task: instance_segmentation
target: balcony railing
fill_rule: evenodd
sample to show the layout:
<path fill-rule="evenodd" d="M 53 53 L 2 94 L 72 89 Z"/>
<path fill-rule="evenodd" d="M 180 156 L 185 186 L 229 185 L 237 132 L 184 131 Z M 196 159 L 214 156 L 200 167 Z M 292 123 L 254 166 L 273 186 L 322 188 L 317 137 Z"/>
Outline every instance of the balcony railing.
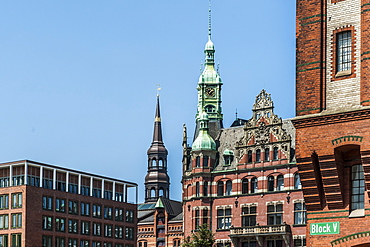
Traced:
<path fill-rule="evenodd" d="M 271 225 L 259 226 L 261 225 L 246 227 L 240 227 L 230 228 L 230 235 L 235 235 L 233 236 L 241 235 L 245 236 L 258 235 L 274 235 L 285 234 L 290 233 L 290 226 L 285 224 L 283 225 Z"/>

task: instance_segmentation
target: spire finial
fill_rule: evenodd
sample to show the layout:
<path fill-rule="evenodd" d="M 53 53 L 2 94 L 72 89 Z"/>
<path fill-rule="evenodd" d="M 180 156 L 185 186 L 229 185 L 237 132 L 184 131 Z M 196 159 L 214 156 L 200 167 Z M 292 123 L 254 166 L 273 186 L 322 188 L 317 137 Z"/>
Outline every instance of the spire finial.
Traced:
<path fill-rule="evenodd" d="M 236 121 L 238 119 L 238 115 L 237 108 L 235 113 L 236 117 Z"/>
<path fill-rule="evenodd" d="M 209 18 L 208 22 L 209 20 L 208 35 L 210 41 L 211 39 L 211 0 L 209 0 Z"/>
<path fill-rule="evenodd" d="M 160 84 L 156 84 L 157 87 L 156 91 L 157 89 L 157 96 L 158 98 L 160 94 L 159 93 L 160 89 L 161 90 Z"/>

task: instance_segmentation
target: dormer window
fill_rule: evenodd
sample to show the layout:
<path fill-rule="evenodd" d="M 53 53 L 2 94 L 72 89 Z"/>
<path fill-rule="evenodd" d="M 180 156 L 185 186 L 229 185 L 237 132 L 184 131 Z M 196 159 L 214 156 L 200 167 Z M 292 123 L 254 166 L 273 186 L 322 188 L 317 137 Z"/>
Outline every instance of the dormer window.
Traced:
<path fill-rule="evenodd" d="M 227 166 L 231 165 L 231 164 L 233 160 L 234 155 L 233 151 L 226 149 L 223 154 L 224 158 L 224 163 L 225 161 L 224 165 Z"/>

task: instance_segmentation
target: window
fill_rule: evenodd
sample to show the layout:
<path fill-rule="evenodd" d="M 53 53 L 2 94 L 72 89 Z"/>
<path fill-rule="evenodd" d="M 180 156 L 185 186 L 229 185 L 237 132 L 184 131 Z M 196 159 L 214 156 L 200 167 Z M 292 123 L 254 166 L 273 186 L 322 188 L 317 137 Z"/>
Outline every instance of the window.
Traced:
<path fill-rule="evenodd" d="M 116 208 L 115 211 L 115 220 L 118 221 L 123 221 L 123 214 L 124 210 L 120 208 Z"/>
<path fill-rule="evenodd" d="M 81 222 L 81 234 L 84 235 L 90 235 L 90 222 L 82 221 Z"/>
<path fill-rule="evenodd" d="M 89 241 L 87 240 L 80 240 L 80 247 L 89 247 Z"/>
<path fill-rule="evenodd" d="M 0 215 L 0 229 L 8 229 L 9 227 L 9 215 L 7 214 L 3 214 L 5 215 Z"/>
<path fill-rule="evenodd" d="M 203 187 L 203 196 L 207 197 L 208 195 L 208 183 L 209 182 L 205 181 Z"/>
<path fill-rule="evenodd" d="M 22 206 L 22 193 L 16 193 L 12 194 L 12 208 L 21 208 Z"/>
<path fill-rule="evenodd" d="M 204 209 L 203 210 L 203 224 L 208 224 L 208 209 L 206 208 Z"/>
<path fill-rule="evenodd" d="M 200 167 L 200 158 L 198 155 L 196 158 L 196 167 Z"/>
<path fill-rule="evenodd" d="M 336 43 L 337 47 L 336 52 L 336 71 L 339 72 L 351 70 L 352 51 L 351 50 L 352 43 L 351 38 L 351 31 L 344 31 L 346 32 L 341 32 L 337 34 L 336 39 Z"/>
<path fill-rule="evenodd" d="M 92 196 L 94 197 L 101 198 L 101 189 L 97 188 L 93 188 L 93 195 Z"/>
<path fill-rule="evenodd" d="M 69 214 L 78 214 L 78 201 L 69 201 L 69 205 L 68 205 L 69 207 L 69 211 L 68 209 Z"/>
<path fill-rule="evenodd" d="M 49 230 L 49 231 L 53 230 L 52 227 L 52 225 L 53 217 L 49 216 L 43 216 L 42 218 L 43 222 L 42 220 L 43 224 L 43 230 Z"/>
<path fill-rule="evenodd" d="M 145 241 L 141 241 L 143 242 L 139 242 L 139 247 L 147 247 L 147 242 Z"/>
<path fill-rule="evenodd" d="M 226 195 L 231 195 L 232 193 L 232 181 L 228 180 L 226 183 Z"/>
<path fill-rule="evenodd" d="M 9 187 L 9 178 L 7 177 L 4 177 L 0 178 L 0 187 Z"/>
<path fill-rule="evenodd" d="M 104 226 L 104 236 L 107 237 L 112 237 L 112 227 L 114 226 L 106 224 Z"/>
<path fill-rule="evenodd" d="M 246 162 L 251 163 L 252 161 L 252 152 L 250 149 L 247 154 L 247 157 L 248 161 Z"/>
<path fill-rule="evenodd" d="M 39 187 L 40 185 L 40 178 L 35 176 L 29 175 L 28 176 L 28 185 Z"/>
<path fill-rule="evenodd" d="M 267 247 L 283 247 L 283 241 L 279 239 L 280 240 L 268 240 L 267 243 Z"/>
<path fill-rule="evenodd" d="M 117 243 L 116 242 L 115 247 L 124 247 L 123 244 L 119 244 Z M 127 245 L 126 244 L 126 246 L 127 246 Z"/>
<path fill-rule="evenodd" d="M 230 166 L 233 160 L 233 155 L 232 151 L 229 151 L 227 155 L 224 155 L 224 163 L 225 161 L 224 165 L 226 166 Z"/>
<path fill-rule="evenodd" d="M 101 224 L 99 223 L 93 223 L 93 235 L 96 236 L 101 236 Z"/>
<path fill-rule="evenodd" d="M 261 160 L 261 153 L 260 149 L 257 149 L 256 152 L 256 162 L 260 162 Z"/>
<path fill-rule="evenodd" d="M 208 156 L 204 156 L 203 159 L 203 167 L 208 167 L 209 165 L 208 166 L 209 158 Z"/>
<path fill-rule="evenodd" d="M 306 224 L 306 208 L 305 203 L 301 202 L 296 202 L 298 203 L 294 203 L 294 224 Z"/>
<path fill-rule="evenodd" d="M 53 197 L 45 196 L 43 196 L 42 206 L 44 210 L 52 210 L 53 208 Z"/>
<path fill-rule="evenodd" d="M 81 186 L 81 190 L 80 194 L 83 195 L 90 196 L 90 187 L 88 186 Z"/>
<path fill-rule="evenodd" d="M 215 106 L 210 105 L 206 105 L 208 106 L 205 106 L 205 112 L 208 113 L 212 113 L 216 112 L 216 110 Z"/>
<path fill-rule="evenodd" d="M 68 232 L 71 233 L 78 233 L 78 220 L 70 219 L 68 221 Z"/>
<path fill-rule="evenodd" d="M 44 178 L 43 181 L 43 188 L 49 189 L 53 189 L 53 183 L 52 179 L 50 179 Z"/>
<path fill-rule="evenodd" d="M 278 175 L 277 178 L 277 191 L 281 191 L 284 190 L 284 176 L 282 175 Z"/>
<path fill-rule="evenodd" d="M 56 247 L 65 247 L 65 238 L 61 237 L 56 237 Z"/>
<path fill-rule="evenodd" d="M 56 218 L 55 221 L 55 231 L 64 232 L 65 232 L 65 219 L 63 218 Z"/>
<path fill-rule="evenodd" d="M 81 202 L 81 215 L 84 216 L 89 216 L 90 214 L 90 205 L 89 203 L 85 203 Z"/>
<path fill-rule="evenodd" d="M 278 147 L 274 147 L 273 152 L 273 160 L 278 160 Z"/>
<path fill-rule="evenodd" d="M 134 238 L 134 228 L 132 227 L 126 227 L 126 240 L 133 240 Z"/>
<path fill-rule="evenodd" d="M 271 149 L 267 148 L 265 149 L 265 153 L 264 153 L 265 155 L 264 159 L 265 161 L 269 161 L 270 160 L 269 156 L 270 158 L 270 150 Z"/>
<path fill-rule="evenodd" d="M 356 164 L 358 165 L 353 165 L 351 168 L 351 186 L 352 184 L 351 193 L 352 191 L 351 198 L 351 210 L 364 209 L 364 193 L 365 189 L 364 172 L 362 164 Z"/>
<path fill-rule="evenodd" d="M 19 232 L 19 234 L 11 234 L 12 242 L 12 247 L 21 247 L 21 244 L 22 236 Z"/>
<path fill-rule="evenodd" d="M 297 172 L 294 176 L 294 189 L 300 189 L 302 188 L 301 183 L 300 176 Z"/>
<path fill-rule="evenodd" d="M 66 200 L 64 199 L 56 198 L 56 202 L 55 211 L 58 212 L 65 212 L 65 202 Z"/>
<path fill-rule="evenodd" d="M 13 176 L 13 186 L 23 185 L 24 183 L 24 175 L 20 175 L 16 176 Z"/>
<path fill-rule="evenodd" d="M 66 192 L 64 191 L 66 191 L 66 182 L 62 181 L 57 181 L 57 190 L 62 191 Z"/>
<path fill-rule="evenodd" d="M 218 209 L 217 212 L 217 228 L 220 229 L 229 229 L 231 226 L 231 208 L 228 208 L 224 209 Z"/>
<path fill-rule="evenodd" d="M 9 207 L 9 195 L 7 194 L 3 194 L 5 195 L 0 195 L 0 209 L 8 209 Z"/>
<path fill-rule="evenodd" d="M 306 247 L 306 240 L 305 236 L 297 236 L 297 238 L 294 238 L 294 247 Z M 294 237 L 296 237 L 295 235 Z"/>
<path fill-rule="evenodd" d="M 104 242 L 104 247 L 113 247 L 113 244 L 110 242 Z"/>
<path fill-rule="evenodd" d="M 92 247 L 102 247 L 101 242 L 97 241 L 92 241 Z"/>
<path fill-rule="evenodd" d="M 12 228 L 21 228 L 22 226 L 22 214 L 20 213 L 16 213 L 11 215 L 12 219 Z"/>
<path fill-rule="evenodd" d="M 101 218 L 101 205 L 93 205 L 93 209 L 92 216 L 97 218 Z"/>
<path fill-rule="evenodd" d="M 8 235 L 2 234 L 4 235 L 0 235 L 0 247 L 7 247 L 8 245 Z"/>
<path fill-rule="evenodd" d="M 219 181 L 217 185 L 217 196 L 223 196 L 224 190 L 224 183 L 221 181 Z"/>
<path fill-rule="evenodd" d="M 278 225 L 282 224 L 283 210 L 283 204 L 271 204 L 273 205 L 268 205 L 267 211 L 268 217 L 268 225 Z"/>
<path fill-rule="evenodd" d="M 119 239 L 123 239 L 123 227 L 121 226 L 115 226 L 115 238 Z"/>
<path fill-rule="evenodd" d="M 256 241 L 254 240 L 247 240 L 243 242 L 242 243 L 242 247 L 256 247 L 258 246 Z"/>
<path fill-rule="evenodd" d="M 257 215 L 256 206 L 247 206 L 242 208 L 242 226 L 244 227 L 251 226 L 255 226 L 256 224 L 256 217 Z"/>
<path fill-rule="evenodd" d="M 251 179 L 251 192 L 249 193 L 257 193 L 258 187 L 258 182 L 257 177 L 256 179 L 255 177 Z"/>
<path fill-rule="evenodd" d="M 108 190 L 105 190 L 104 193 L 104 197 L 105 199 L 112 200 L 113 198 L 113 192 Z"/>
<path fill-rule="evenodd" d="M 176 247 L 180 247 L 181 245 L 181 240 L 179 239 L 174 239 L 173 242 L 173 246 Z"/>
<path fill-rule="evenodd" d="M 200 195 L 200 187 L 199 182 L 196 182 L 195 189 L 196 187 L 196 197 L 199 197 Z"/>
<path fill-rule="evenodd" d="M 112 219 L 113 209 L 112 207 L 104 207 L 104 219 Z"/>
<path fill-rule="evenodd" d="M 42 236 L 42 247 L 53 247 L 52 242 L 52 236 Z"/>
<path fill-rule="evenodd" d="M 79 185 L 70 183 L 69 185 L 69 189 L 68 192 L 78 194 L 78 186 Z"/>
<path fill-rule="evenodd" d="M 249 191 L 248 184 L 249 182 L 247 178 L 243 178 L 245 179 L 242 179 L 242 194 L 248 194 L 248 189 Z"/>
<path fill-rule="evenodd" d="M 195 212 L 195 219 L 194 217 L 195 223 L 195 230 L 196 228 L 197 230 L 200 225 L 200 218 L 199 209 L 196 209 Z"/>
<path fill-rule="evenodd" d="M 126 222 L 133 223 L 134 221 L 134 211 L 130 210 L 126 210 Z"/>
<path fill-rule="evenodd" d="M 274 191 L 274 186 L 275 180 L 273 176 L 269 176 L 267 180 L 268 182 L 268 191 Z"/>
<path fill-rule="evenodd" d="M 77 239 L 73 239 L 69 238 L 68 241 L 68 247 L 77 247 Z"/>

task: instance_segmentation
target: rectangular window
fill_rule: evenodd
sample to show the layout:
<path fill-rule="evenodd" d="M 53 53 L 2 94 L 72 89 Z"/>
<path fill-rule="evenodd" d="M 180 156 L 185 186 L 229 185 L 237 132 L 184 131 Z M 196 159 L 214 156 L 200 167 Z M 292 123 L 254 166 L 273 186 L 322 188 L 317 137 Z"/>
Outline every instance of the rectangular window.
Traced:
<path fill-rule="evenodd" d="M 134 211 L 130 210 L 126 210 L 126 222 L 133 223 L 134 221 Z"/>
<path fill-rule="evenodd" d="M 66 192 L 66 182 L 62 181 L 57 181 L 57 190 L 61 191 Z"/>
<path fill-rule="evenodd" d="M 52 210 L 53 208 L 53 197 L 45 196 L 43 196 L 42 207 L 45 210 Z"/>
<path fill-rule="evenodd" d="M 63 218 L 56 218 L 55 221 L 55 231 L 61 232 L 65 232 L 65 219 Z"/>
<path fill-rule="evenodd" d="M 112 230 L 113 226 L 111 225 L 106 225 L 108 224 L 104 225 L 104 230 L 105 228 L 104 235 L 106 237 L 112 237 Z"/>
<path fill-rule="evenodd" d="M 3 194 L 5 195 L 0 195 L 0 209 L 8 209 L 9 207 L 9 195 L 7 194 Z"/>
<path fill-rule="evenodd" d="M 115 247 L 124 247 L 123 244 L 117 244 L 116 242 Z"/>
<path fill-rule="evenodd" d="M 0 185 L 1 189 L 3 187 L 9 187 L 9 177 L 3 177 L 1 178 L 0 179 Z"/>
<path fill-rule="evenodd" d="M 92 247 L 102 247 L 101 242 L 97 241 L 93 241 L 92 243 Z"/>
<path fill-rule="evenodd" d="M 96 236 L 101 236 L 101 224 L 99 223 L 93 223 L 93 235 Z"/>
<path fill-rule="evenodd" d="M 126 235 L 125 233 L 126 237 L 126 240 L 133 240 L 134 238 L 134 228 L 132 227 L 126 227 Z"/>
<path fill-rule="evenodd" d="M 278 225 L 282 224 L 283 212 L 283 204 L 275 204 L 271 205 L 268 205 L 268 211 L 267 209 L 268 219 L 268 225 Z"/>
<path fill-rule="evenodd" d="M 77 247 L 77 239 L 73 239 L 69 238 L 68 241 L 68 247 Z"/>
<path fill-rule="evenodd" d="M 115 208 L 115 220 L 118 221 L 123 221 L 123 214 L 124 210 L 120 208 Z"/>
<path fill-rule="evenodd" d="M 93 205 L 93 209 L 92 216 L 97 218 L 101 218 L 101 205 Z"/>
<path fill-rule="evenodd" d="M 0 215 L 0 229 L 8 229 L 9 227 L 9 215 L 7 214 L 3 214 L 5 215 Z"/>
<path fill-rule="evenodd" d="M 247 207 L 243 207 L 242 210 L 242 225 L 243 227 L 254 226 L 256 225 L 256 219 L 257 213 L 256 206 L 251 206 Z"/>
<path fill-rule="evenodd" d="M 78 220 L 69 219 L 68 222 L 68 232 L 71 233 L 78 233 Z"/>
<path fill-rule="evenodd" d="M 123 239 L 123 227 L 121 226 L 115 226 L 115 238 L 122 239 Z"/>
<path fill-rule="evenodd" d="M 58 212 L 65 212 L 65 206 L 66 200 L 64 199 L 56 198 L 56 202 L 55 211 Z"/>
<path fill-rule="evenodd" d="M 93 197 L 101 198 L 101 189 L 95 188 L 93 188 Z"/>
<path fill-rule="evenodd" d="M 107 247 L 113 247 L 113 244 L 110 242 L 104 242 L 104 245 L 102 246 Z"/>
<path fill-rule="evenodd" d="M 339 72 L 351 70 L 352 54 L 352 46 L 351 35 L 351 31 L 344 31 L 346 32 L 341 32 L 337 34 L 336 39 L 337 37 L 337 44 L 336 42 L 337 48 L 336 53 L 337 65 L 336 63 L 337 68 L 337 72 Z"/>
<path fill-rule="evenodd" d="M 28 185 L 39 187 L 40 187 L 40 178 L 36 176 L 28 175 Z"/>
<path fill-rule="evenodd" d="M 79 185 L 75 184 L 70 183 L 69 186 L 69 191 L 68 192 L 76 194 L 78 194 L 78 186 Z"/>
<path fill-rule="evenodd" d="M 22 235 L 20 234 L 11 234 L 12 241 L 12 245 L 10 246 L 15 247 L 21 247 L 21 245 Z"/>
<path fill-rule="evenodd" d="M 123 193 L 115 193 L 115 201 L 122 202 L 124 202 L 123 197 Z"/>
<path fill-rule="evenodd" d="M 352 191 L 351 198 L 351 210 L 364 209 L 364 195 L 365 187 L 364 172 L 362 164 L 352 165 L 351 171 L 352 175 L 351 176 L 351 186 L 352 184 L 351 193 Z"/>
<path fill-rule="evenodd" d="M 87 240 L 80 240 L 80 247 L 89 247 L 89 241 Z"/>
<path fill-rule="evenodd" d="M 84 235 L 90 235 L 90 222 L 82 221 L 81 222 L 81 234 Z"/>
<path fill-rule="evenodd" d="M 298 239 L 294 239 L 294 247 L 306 247 L 306 238 L 296 238 Z"/>
<path fill-rule="evenodd" d="M 4 235 L 0 235 L 0 247 L 7 247 L 9 242 L 8 241 L 8 235 L 6 234 L 2 234 Z"/>
<path fill-rule="evenodd" d="M 69 211 L 68 209 L 69 214 L 78 214 L 78 201 L 69 201 L 69 205 L 68 205 L 69 207 Z"/>
<path fill-rule="evenodd" d="M 65 247 L 65 238 L 61 237 L 56 237 L 56 247 Z"/>
<path fill-rule="evenodd" d="M 86 216 L 90 216 L 90 204 L 88 203 L 83 203 L 82 201 L 81 206 L 81 215 Z"/>
<path fill-rule="evenodd" d="M 305 203 L 301 202 L 297 203 L 294 203 L 294 224 L 306 224 L 306 208 Z"/>
<path fill-rule="evenodd" d="M 220 229 L 229 229 L 231 226 L 231 208 L 228 208 L 224 209 L 218 209 L 217 212 L 217 228 Z"/>
<path fill-rule="evenodd" d="M 283 247 L 283 240 L 268 240 L 267 243 L 267 247 Z"/>
<path fill-rule="evenodd" d="M 12 228 L 21 228 L 22 226 L 22 214 L 20 213 L 15 213 L 17 214 L 13 214 L 11 215 L 12 219 Z"/>
<path fill-rule="evenodd" d="M 22 193 L 16 193 L 12 194 L 12 208 L 21 208 L 22 206 Z"/>
<path fill-rule="evenodd" d="M 112 191 L 105 190 L 104 193 L 104 198 L 110 200 L 114 199 L 113 198 L 113 194 Z"/>
<path fill-rule="evenodd" d="M 52 225 L 53 217 L 49 216 L 43 216 L 43 230 L 49 230 L 49 231 L 53 230 L 52 227 Z"/>
<path fill-rule="evenodd" d="M 104 219 L 112 219 L 113 208 L 111 207 L 104 207 Z"/>
<path fill-rule="evenodd" d="M 17 176 L 13 176 L 13 186 L 17 186 L 25 184 L 24 183 L 24 175 L 19 175 Z"/>
<path fill-rule="evenodd" d="M 42 247 L 53 247 L 52 242 L 52 236 L 42 236 Z"/>
<path fill-rule="evenodd" d="M 81 195 L 91 196 L 90 195 L 90 187 L 88 186 L 81 186 Z"/>

